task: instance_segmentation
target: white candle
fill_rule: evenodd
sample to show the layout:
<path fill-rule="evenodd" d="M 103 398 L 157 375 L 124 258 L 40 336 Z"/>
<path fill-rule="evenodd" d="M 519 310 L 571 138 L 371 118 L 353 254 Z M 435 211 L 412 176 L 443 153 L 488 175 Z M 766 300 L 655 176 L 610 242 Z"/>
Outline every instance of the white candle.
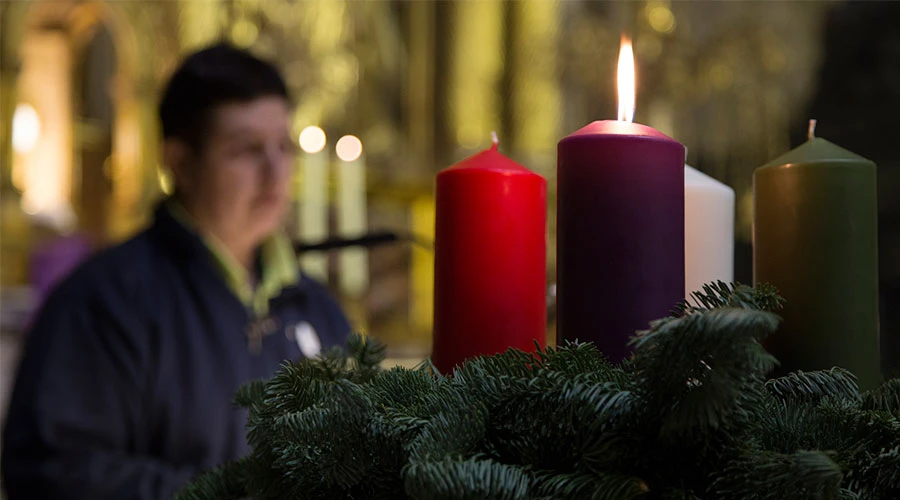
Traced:
<path fill-rule="evenodd" d="M 733 189 L 685 164 L 685 296 L 689 297 L 692 292 L 700 290 L 704 284 L 720 280 L 726 282 L 733 282 L 734 266 L 734 211 L 735 195 Z"/>
<path fill-rule="evenodd" d="M 367 206 L 365 160 L 361 141 L 354 136 L 344 136 L 336 143 L 336 153 L 339 158 L 337 175 L 338 193 L 338 218 L 337 223 L 339 234 L 343 237 L 360 237 L 367 231 Z M 342 250 L 339 259 L 340 273 L 339 277 L 340 287 L 343 292 L 353 297 L 358 297 L 368 289 L 368 253 L 365 248 L 353 247 Z"/>
<path fill-rule="evenodd" d="M 328 226 L 328 194 L 329 154 L 326 145 L 326 135 L 319 127 L 311 126 L 304 129 L 300 136 L 300 145 L 303 150 L 301 172 L 300 214 L 298 220 L 301 240 L 312 243 L 326 239 L 329 233 Z M 318 252 L 301 255 L 301 268 L 313 278 L 323 281 L 327 280 L 327 254 Z"/>

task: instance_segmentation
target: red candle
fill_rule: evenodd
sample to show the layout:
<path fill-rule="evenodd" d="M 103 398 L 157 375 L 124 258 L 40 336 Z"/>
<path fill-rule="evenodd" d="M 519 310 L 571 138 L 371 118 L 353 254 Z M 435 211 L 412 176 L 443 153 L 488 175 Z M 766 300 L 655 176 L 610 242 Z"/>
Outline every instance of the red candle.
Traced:
<path fill-rule="evenodd" d="M 627 342 L 635 331 L 647 328 L 650 321 L 666 316 L 684 295 L 684 171 L 685 147 L 650 127 L 623 121 L 597 121 L 562 139 L 558 146 L 557 281 L 558 339 L 593 343 L 613 361 L 620 361 L 628 355 Z"/>
<path fill-rule="evenodd" d="M 493 146 L 440 172 L 436 179 L 435 293 L 432 362 L 444 374 L 464 360 L 479 355 L 491 355 L 513 348 L 529 351 L 535 350 L 534 340 L 544 346 L 546 331 L 546 180 L 499 153 L 495 136 Z"/>

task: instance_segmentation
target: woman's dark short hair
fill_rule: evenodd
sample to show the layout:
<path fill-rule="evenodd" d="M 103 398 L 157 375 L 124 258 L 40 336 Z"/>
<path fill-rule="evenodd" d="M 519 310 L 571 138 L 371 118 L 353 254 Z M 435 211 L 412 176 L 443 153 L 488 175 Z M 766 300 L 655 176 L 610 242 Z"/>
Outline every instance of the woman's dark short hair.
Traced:
<path fill-rule="evenodd" d="M 238 102 L 248 102 L 258 98 L 274 96 L 289 100 L 286 84 L 280 72 L 276 66 L 245 51 L 224 43 L 220 43 L 194 53 L 186 58 L 171 77 L 165 89 L 159 108 L 163 137 L 167 139 L 175 138 L 183 141 L 196 152 L 201 151 L 205 144 L 214 111 L 221 105 Z"/>

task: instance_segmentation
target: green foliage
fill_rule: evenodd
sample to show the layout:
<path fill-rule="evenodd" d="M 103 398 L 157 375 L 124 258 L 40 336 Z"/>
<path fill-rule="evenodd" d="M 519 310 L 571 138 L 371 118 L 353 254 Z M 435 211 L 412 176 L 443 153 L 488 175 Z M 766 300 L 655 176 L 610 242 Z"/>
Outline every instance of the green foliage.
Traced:
<path fill-rule="evenodd" d="M 241 498 L 247 495 L 244 487 L 245 473 L 251 470 L 249 460 L 245 459 L 240 461 L 223 465 L 200 476 L 177 495 L 180 500 L 201 500 L 210 498 L 211 493 L 220 498 Z"/>
<path fill-rule="evenodd" d="M 826 453 L 819 451 L 800 450 L 790 454 L 784 454 L 758 450 L 750 450 L 743 455 L 729 462 L 722 470 L 717 473 L 709 489 L 713 498 L 724 500 L 778 500 L 786 498 L 797 500 L 834 499 L 838 497 L 842 475 L 841 469 Z"/>
<path fill-rule="evenodd" d="M 864 395 L 862 406 L 863 409 L 884 411 L 892 413 L 894 417 L 900 418 L 900 378 L 896 378 L 888 381 L 881 386 Z"/>
<path fill-rule="evenodd" d="M 701 291 L 692 292 L 691 297 L 676 306 L 676 316 L 687 314 L 700 313 L 714 309 L 725 308 L 737 308 L 773 312 L 779 311 L 783 307 L 784 299 L 778 295 L 777 290 L 772 286 L 766 283 L 758 284 L 755 288 L 738 283 L 731 284 L 720 281 L 713 283 L 705 284 Z"/>
<path fill-rule="evenodd" d="M 247 384 L 235 397 L 236 404 L 248 409 L 247 435 L 253 451 L 246 459 L 206 472 L 180 493 L 177 500 L 252 499 L 617 499 L 699 500 L 704 499 L 801 499 L 880 500 L 900 498 L 900 381 L 894 379 L 862 395 L 852 373 L 840 368 L 813 372 L 797 372 L 770 381 L 765 378 L 778 362 L 762 348 L 761 340 L 777 329 L 782 301 L 771 287 L 710 284 L 678 308 L 678 315 L 657 321 L 633 338 L 634 356 L 618 367 L 612 364 L 591 344 L 570 344 L 529 353 L 514 350 L 468 361 L 446 376 L 437 373 L 427 361 L 416 369 L 380 369 L 385 348 L 367 337 L 353 337 L 346 351 L 335 349 L 314 360 L 285 365 L 271 380 Z"/>
<path fill-rule="evenodd" d="M 841 368 L 835 367 L 829 370 L 809 373 L 798 371 L 777 379 L 766 381 L 766 388 L 775 396 L 783 401 L 789 401 L 793 399 L 813 400 L 818 401 L 826 397 L 838 397 L 843 399 L 860 400 L 859 388 L 856 377 L 850 372 Z"/>

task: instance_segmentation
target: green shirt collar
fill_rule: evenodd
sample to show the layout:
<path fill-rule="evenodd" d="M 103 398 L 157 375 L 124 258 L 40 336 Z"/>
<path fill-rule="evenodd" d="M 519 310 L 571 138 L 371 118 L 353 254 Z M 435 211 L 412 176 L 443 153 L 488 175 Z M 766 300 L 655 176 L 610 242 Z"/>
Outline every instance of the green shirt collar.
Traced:
<path fill-rule="evenodd" d="M 260 247 L 261 277 L 255 288 L 249 272 L 227 251 L 222 243 L 213 236 L 199 233 L 196 222 L 183 206 L 173 199 L 169 199 L 165 205 L 175 219 L 184 226 L 198 233 L 212 256 L 215 267 L 230 290 L 249 308 L 258 316 L 265 316 L 268 312 L 269 301 L 278 295 L 284 288 L 297 283 L 299 276 L 299 268 L 296 257 L 289 239 L 282 233 L 276 233 L 264 241 Z"/>

